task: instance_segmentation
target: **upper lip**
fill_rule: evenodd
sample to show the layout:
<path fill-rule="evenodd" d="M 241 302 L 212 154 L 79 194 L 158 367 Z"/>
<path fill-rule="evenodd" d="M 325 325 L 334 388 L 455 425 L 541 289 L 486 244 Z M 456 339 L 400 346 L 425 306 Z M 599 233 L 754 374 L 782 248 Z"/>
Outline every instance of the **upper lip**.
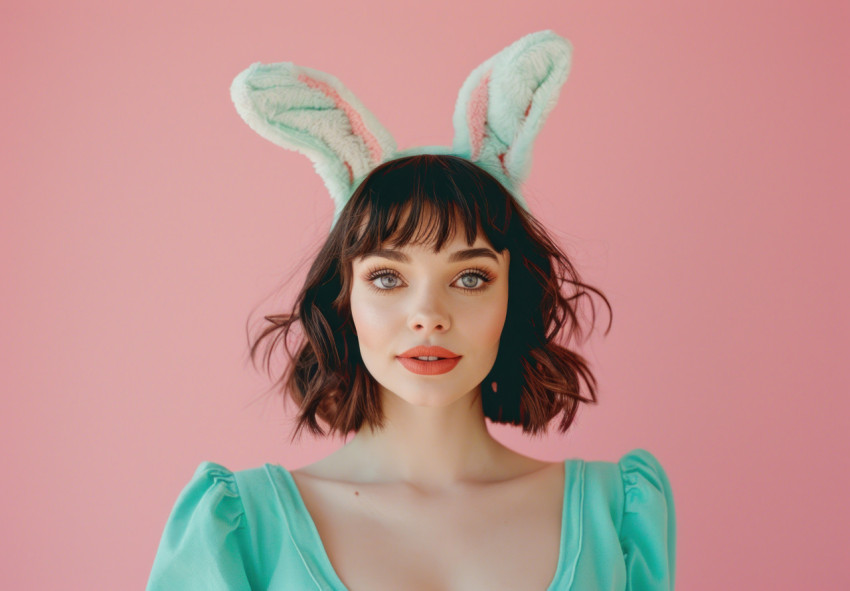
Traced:
<path fill-rule="evenodd" d="M 454 358 L 459 357 L 459 355 L 445 348 L 437 346 L 418 346 L 408 350 L 398 356 L 407 358 L 412 357 L 424 357 L 433 356 L 441 358 Z"/>

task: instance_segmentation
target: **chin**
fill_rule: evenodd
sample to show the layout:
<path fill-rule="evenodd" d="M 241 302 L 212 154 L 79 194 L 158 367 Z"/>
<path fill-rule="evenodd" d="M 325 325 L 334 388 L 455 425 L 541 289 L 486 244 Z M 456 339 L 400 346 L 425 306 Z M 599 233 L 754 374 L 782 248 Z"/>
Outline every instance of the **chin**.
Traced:
<path fill-rule="evenodd" d="M 397 388 L 381 386 L 387 395 L 393 396 L 413 406 L 431 408 L 445 407 L 476 394 L 479 390 L 478 386 L 471 388 L 466 387 L 454 388 L 448 385 L 439 385 L 434 384 L 433 387 L 417 387 Z M 404 392 L 404 394 L 397 393 Z"/>

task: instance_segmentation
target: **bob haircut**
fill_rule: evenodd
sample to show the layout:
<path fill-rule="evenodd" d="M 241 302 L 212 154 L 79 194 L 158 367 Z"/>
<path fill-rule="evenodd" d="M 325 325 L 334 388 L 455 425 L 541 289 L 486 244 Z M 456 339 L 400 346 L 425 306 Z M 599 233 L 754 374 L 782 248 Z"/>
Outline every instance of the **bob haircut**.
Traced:
<path fill-rule="evenodd" d="M 608 334 L 612 320 L 610 303 L 600 291 L 582 282 L 572 264 L 539 223 L 497 179 L 472 162 L 457 156 L 424 154 L 395 159 L 376 167 L 356 189 L 317 255 L 290 313 L 264 317 L 270 323 L 251 344 L 250 357 L 255 362 L 261 343 L 271 337 L 265 352 L 265 368 L 272 379 L 271 361 L 282 346 L 289 363 L 275 382 L 286 402 L 287 391 L 298 409 L 293 441 L 306 426 L 315 435 L 347 434 L 366 425 L 379 430 L 384 424 L 378 385 L 363 363 L 349 308 L 353 260 L 384 246 L 430 245 L 437 253 L 456 231 L 463 231 L 470 247 L 481 231 L 495 251 L 509 250 L 508 305 L 503 333 L 494 365 L 482 385 L 483 412 L 492 422 L 521 425 L 524 433 L 546 432 L 550 421 L 562 412 L 559 430 L 564 434 L 575 419 L 579 402 L 596 403 L 596 381 L 583 357 L 567 347 L 572 340 L 583 341 L 584 330 L 579 320 L 578 306 L 582 297 L 587 297 L 593 311 L 589 329 L 593 328 L 596 314 L 592 293 L 602 298 L 609 311 Z M 320 427 L 318 419 L 329 425 L 329 434 Z M 581 382 L 586 385 L 588 396 L 581 396 Z"/>

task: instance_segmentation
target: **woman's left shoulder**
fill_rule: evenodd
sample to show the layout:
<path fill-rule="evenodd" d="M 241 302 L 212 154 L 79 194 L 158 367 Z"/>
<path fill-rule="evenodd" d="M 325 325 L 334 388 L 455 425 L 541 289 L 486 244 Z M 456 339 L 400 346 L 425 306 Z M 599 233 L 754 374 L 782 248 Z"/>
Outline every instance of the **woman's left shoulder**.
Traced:
<path fill-rule="evenodd" d="M 591 521 L 597 524 L 609 522 L 602 514 L 610 515 L 610 523 L 622 549 L 629 589 L 672 589 L 675 577 L 677 524 L 672 488 L 666 472 L 657 458 L 646 449 L 634 449 L 623 455 L 617 462 L 584 462 L 582 509 L 586 519 L 592 514 Z"/>
<path fill-rule="evenodd" d="M 589 481 L 598 482 L 606 486 L 618 486 L 651 485 L 660 490 L 669 487 L 669 481 L 666 471 L 659 460 L 650 452 L 644 449 L 636 448 L 624 454 L 616 461 L 589 461 L 579 460 L 584 466 L 585 478 Z"/>
<path fill-rule="evenodd" d="M 637 448 L 623 455 L 617 463 L 623 485 L 624 495 L 624 512 L 635 512 L 648 505 L 653 505 L 657 510 L 673 514 L 673 497 L 670 482 L 665 469 L 657 458 L 647 450 Z"/>
<path fill-rule="evenodd" d="M 607 509 L 620 527 L 623 515 L 632 513 L 668 515 L 672 521 L 674 514 L 673 495 L 671 485 L 665 469 L 655 455 L 644 449 L 637 448 L 625 453 L 617 462 L 605 461 L 579 461 L 583 466 L 584 505 Z"/>

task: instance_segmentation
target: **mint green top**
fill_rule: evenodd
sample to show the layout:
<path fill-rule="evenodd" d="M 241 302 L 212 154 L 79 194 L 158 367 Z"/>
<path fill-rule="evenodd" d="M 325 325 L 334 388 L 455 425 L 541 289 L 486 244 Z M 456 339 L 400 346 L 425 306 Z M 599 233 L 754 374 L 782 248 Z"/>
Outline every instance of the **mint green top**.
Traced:
<path fill-rule="evenodd" d="M 268 464 L 258 468 L 233 472 L 216 463 L 203 462 L 178 498 L 165 527 L 147 587 L 148 591 L 172 590 L 191 591 L 241 590 L 301 591 L 324 590 L 347 591 L 331 564 L 315 526 L 290 473 L 280 465 Z M 674 589 L 675 561 L 675 513 L 671 488 L 665 472 L 655 457 L 645 450 L 634 449 L 616 462 L 589 462 L 579 459 L 565 459 L 565 486 L 559 559 L 555 576 L 546 591 L 668 591 Z"/>

